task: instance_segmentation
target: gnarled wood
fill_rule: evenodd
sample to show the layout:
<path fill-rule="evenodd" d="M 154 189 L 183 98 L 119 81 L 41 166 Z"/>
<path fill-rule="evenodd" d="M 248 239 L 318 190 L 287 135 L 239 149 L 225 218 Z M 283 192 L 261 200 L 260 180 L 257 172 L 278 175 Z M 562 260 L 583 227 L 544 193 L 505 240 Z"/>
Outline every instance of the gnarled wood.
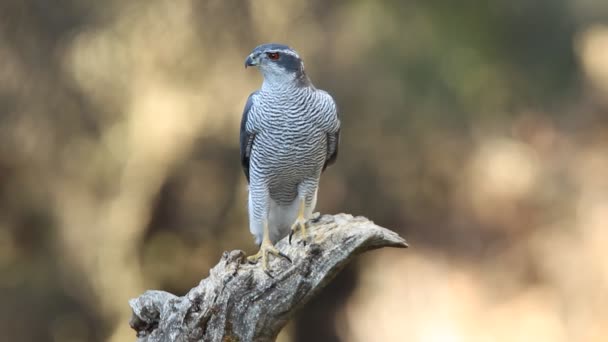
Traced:
<path fill-rule="evenodd" d="M 139 297 L 129 301 L 133 311 L 131 327 L 136 330 L 139 342 L 242 341 L 273 341 L 297 309 L 303 305 L 341 270 L 356 255 L 368 250 L 384 247 L 407 247 L 405 240 L 392 231 L 378 226 L 364 217 L 355 217 L 345 214 L 322 216 L 310 224 L 309 232 L 314 242 L 305 246 L 298 236 L 289 244 L 286 237 L 275 246 L 292 259 L 292 264 L 282 258 L 272 258 L 269 264 L 274 273 L 272 277 L 263 272 L 259 264 L 251 265 L 245 263 L 245 254 L 241 251 L 225 252 L 218 264 L 211 269 L 209 277 L 203 280 L 182 298 L 163 291 L 148 291 Z"/>

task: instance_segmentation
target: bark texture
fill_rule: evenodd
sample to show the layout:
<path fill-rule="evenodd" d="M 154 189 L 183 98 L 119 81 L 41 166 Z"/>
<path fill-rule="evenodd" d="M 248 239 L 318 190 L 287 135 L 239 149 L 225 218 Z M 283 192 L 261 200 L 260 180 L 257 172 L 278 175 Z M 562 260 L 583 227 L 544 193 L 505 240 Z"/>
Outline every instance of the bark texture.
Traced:
<path fill-rule="evenodd" d="M 349 261 L 362 252 L 383 247 L 407 247 L 405 240 L 392 231 L 378 226 L 364 217 L 355 217 L 345 214 L 321 216 L 309 223 L 309 233 L 312 243 L 304 244 L 299 235 L 295 236 L 290 246 L 286 237 L 275 246 L 292 259 L 292 263 L 282 258 L 272 258 L 269 264 L 273 276 L 264 273 L 259 264 L 247 264 L 244 252 L 237 250 L 224 253 L 218 264 L 210 270 L 210 275 L 193 288 L 182 298 L 163 291 L 149 290 L 139 297 L 129 301 L 133 314 L 129 325 L 137 332 L 137 342 L 242 341 L 273 341 L 295 312 L 311 298 L 341 270 Z"/>

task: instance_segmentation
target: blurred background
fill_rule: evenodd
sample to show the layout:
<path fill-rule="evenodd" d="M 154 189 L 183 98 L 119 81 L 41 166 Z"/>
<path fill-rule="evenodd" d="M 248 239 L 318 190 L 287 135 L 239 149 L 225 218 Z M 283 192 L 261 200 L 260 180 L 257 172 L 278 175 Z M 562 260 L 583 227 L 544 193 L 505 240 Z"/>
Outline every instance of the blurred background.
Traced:
<path fill-rule="evenodd" d="M 342 136 L 339 161 L 323 175 L 317 210 L 326 213 L 346 212 L 364 216 L 407 237 L 411 249 L 374 251 L 357 259 L 285 328 L 278 341 L 449 341 L 608 341 L 608 15 L 607 0 L 463 0 L 453 4 L 439 1 L 158 0 L 108 1 L 78 0 L 0 1 L 0 334 L 2 341 L 134 341 L 127 300 L 153 287 L 182 295 L 204 277 L 225 250 L 242 249 L 251 254 L 257 250 L 248 231 L 245 180 L 240 167 L 238 145 L 239 123 L 246 98 L 262 82 L 258 71 L 243 69 L 243 60 L 258 43 L 284 42 L 298 49 L 315 84 L 333 94 L 341 108 Z"/>

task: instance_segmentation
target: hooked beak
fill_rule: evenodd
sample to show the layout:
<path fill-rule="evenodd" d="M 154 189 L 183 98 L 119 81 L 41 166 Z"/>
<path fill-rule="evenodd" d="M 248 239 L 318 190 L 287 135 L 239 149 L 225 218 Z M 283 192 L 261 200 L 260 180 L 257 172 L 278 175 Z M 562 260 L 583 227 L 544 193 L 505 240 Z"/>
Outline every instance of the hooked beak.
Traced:
<path fill-rule="evenodd" d="M 249 66 L 256 66 L 258 63 L 253 54 L 250 54 L 247 58 L 245 62 L 245 68 L 247 68 Z"/>

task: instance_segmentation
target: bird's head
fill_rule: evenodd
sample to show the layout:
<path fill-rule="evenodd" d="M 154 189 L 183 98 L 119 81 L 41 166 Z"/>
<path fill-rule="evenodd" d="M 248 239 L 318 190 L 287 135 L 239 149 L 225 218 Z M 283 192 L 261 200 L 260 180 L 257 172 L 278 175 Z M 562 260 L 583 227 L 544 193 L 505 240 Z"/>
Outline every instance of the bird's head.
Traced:
<path fill-rule="evenodd" d="M 247 58 L 245 62 L 245 67 L 252 66 L 257 66 L 260 70 L 264 77 L 266 82 L 275 83 L 280 83 L 295 82 L 300 85 L 305 85 L 309 83 L 304 70 L 304 65 L 302 60 L 295 50 L 285 45 L 272 43 L 274 44 L 265 44 L 257 46 Z"/>

